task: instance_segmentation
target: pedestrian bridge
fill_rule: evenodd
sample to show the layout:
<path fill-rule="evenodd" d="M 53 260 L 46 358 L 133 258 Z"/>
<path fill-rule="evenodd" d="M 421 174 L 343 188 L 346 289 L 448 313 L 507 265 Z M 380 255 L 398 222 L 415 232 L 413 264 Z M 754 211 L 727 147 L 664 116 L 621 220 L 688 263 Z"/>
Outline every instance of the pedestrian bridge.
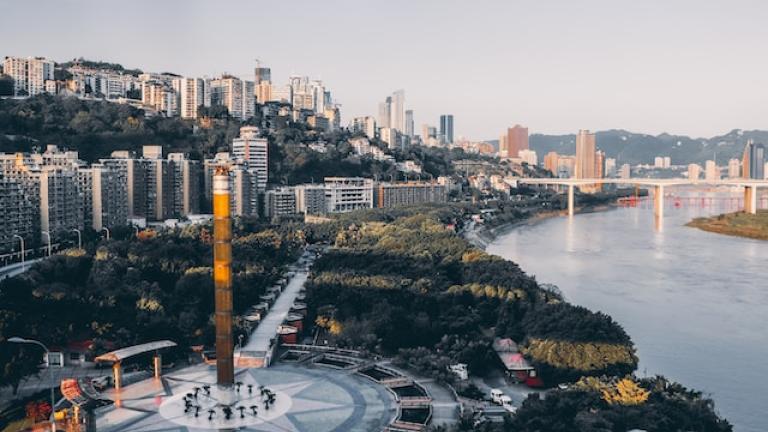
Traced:
<path fill-rule="evenodd" d="M 553 186 L 568 186 L 568 215 L 573 217 L 575 204 L 574 193 L 575 187 L 608 184 L 643 186 L 653 188 L 654 215 L 659 219 L 663 217 L 664 205 L 664 190 L 668 187 L 684 186 L 688 187 L 695 186 L 709 187 L 716 186 L 744 187 L 744 211 L 753 214 L 757 213 L 757 187 L 768 187 L 768 180 L 742 179 L 694 180 L 678 178 L 666 179 L 636 178 L 592 178 L 586 179 L 564 178 L 520 178 L 518 184 Z"/>

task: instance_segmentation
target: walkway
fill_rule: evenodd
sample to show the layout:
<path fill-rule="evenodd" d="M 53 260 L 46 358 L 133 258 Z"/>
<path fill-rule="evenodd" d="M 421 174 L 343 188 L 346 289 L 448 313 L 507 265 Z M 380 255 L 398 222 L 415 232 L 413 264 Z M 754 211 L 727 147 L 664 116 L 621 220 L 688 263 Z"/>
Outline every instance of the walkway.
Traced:
<path fill-rule="evenodd" d="M 241 352 L 255 353 L 267 353 L 270 349 L 270 340 L 276 337 L 278 328 L 284 321 L 294 303 L 296 298 L 308 277 L 308 268 L 311 266 L 312 258 L 310 253 L 305 252 L 301 259 L 307 262 L 296 270 L 296 274 L 291 278 L 288 284 L 269 311 L 266 317 L 261 321 L 256 329 L 250 336 L 248 343 L 242 348 Z"/>

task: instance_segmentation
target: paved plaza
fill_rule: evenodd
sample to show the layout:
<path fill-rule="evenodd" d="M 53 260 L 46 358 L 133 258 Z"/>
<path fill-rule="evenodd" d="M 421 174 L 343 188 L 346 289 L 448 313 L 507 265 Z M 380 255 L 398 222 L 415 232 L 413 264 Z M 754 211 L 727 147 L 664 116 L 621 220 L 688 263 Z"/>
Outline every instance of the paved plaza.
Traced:
<path fill-rule="evenodd" d="M 279 364 L 266 369 L 239 369 L 234 380 L 242 382 L 233 416 L 228 421 L 217 407 L 219 395 L 215 391 L 215 368 L 204 365 L 192 366 L 167 375 L 158 380 L 151 379 L 127 386 L 118 392 L 110 391 L 104 395 L 116 401 L 115 406 L 101 409 L 97 414 L 97 431 L 134 431 L 138 432 L 167 431 L 228 430 L 267 431 L 272 432 L 371 431 L 382 430 L 395 418 L 397 409 L 395 401 L 387 389 L 351 372 L 340 370 L 303 365 Z M 212 385 L 211 396 L 199 391 L 194 404 L 201 406 L 196 418 L 192 409 L 185 412 L 184 397 L 205 385 Z M 259 386 L 264 386 L 275 393 L 275 402 L 266 411 L 259 392 Z M 214 414 L 209 421 L 209 409 L 214 409 Z"/>

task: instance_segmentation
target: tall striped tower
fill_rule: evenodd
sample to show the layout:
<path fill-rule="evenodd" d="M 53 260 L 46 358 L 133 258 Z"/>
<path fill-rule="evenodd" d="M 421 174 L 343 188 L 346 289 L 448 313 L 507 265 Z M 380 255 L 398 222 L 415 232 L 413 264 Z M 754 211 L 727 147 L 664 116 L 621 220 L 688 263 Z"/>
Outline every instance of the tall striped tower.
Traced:
<path fill-rule="evenodd" d="M 229 178 L 228 167 L 218 166 L 215 171 L 213 181 L 214 244 L 214 266 L 215 302 L 216 351 L 217 373 L 217 383 L 220 388 L 232 388 L 234 384 L 234 372 L 232 318 L 233 303 L 232 284 L 232 229 L 230 213 Z"/>

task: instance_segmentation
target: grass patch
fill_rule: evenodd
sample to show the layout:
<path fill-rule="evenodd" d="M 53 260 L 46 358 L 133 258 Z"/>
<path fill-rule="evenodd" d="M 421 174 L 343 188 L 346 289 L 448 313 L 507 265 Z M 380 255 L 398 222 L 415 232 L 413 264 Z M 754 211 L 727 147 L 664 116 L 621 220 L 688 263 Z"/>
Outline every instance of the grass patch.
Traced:
<path fill-rule="evenodd" d="M 705 218 L 697 218 L 689 222 L 686 226 L 697 228 L 705 231 L 734 236 L 744 237 L 763 240 L 768 240 L 768 210 L 762 210 L 754 214 L 750 214 L 742 212 L 729 213 Z"/>

